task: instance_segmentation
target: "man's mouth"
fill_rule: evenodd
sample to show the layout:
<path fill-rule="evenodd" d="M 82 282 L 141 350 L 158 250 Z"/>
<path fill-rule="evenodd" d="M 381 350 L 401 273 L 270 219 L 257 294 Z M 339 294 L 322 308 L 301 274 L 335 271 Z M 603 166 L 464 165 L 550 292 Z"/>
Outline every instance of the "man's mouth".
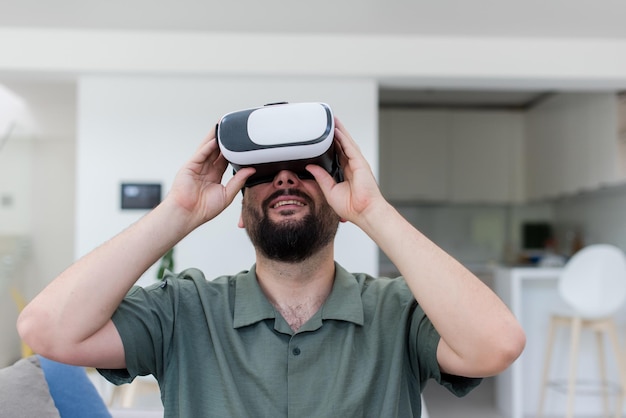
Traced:
<path fill-rule="evenodd" d="M 275 209 L 288 205 L 304 206 L 306 205 L 302 202 L 297 200 L 281 200 L 272 206 L 273 209 Z"/>
<path fill-rule="evenodd" d="M 277 191 L 268 198 L 265 202 L 263 206 L 269 209 L 278 209 L 282 207 L 290 206 L 304 207 L 310 205 L 310 198 L 306 194 L 301 191 L 297 189 L 289 189 L 287 190 Z"/>

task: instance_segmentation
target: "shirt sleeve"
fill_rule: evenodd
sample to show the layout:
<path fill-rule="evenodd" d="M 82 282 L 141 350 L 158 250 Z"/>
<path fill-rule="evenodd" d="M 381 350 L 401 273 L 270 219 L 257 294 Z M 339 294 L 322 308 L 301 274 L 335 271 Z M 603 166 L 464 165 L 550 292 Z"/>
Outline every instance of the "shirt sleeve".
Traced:
<path fill-rule="evenodd" d="M 157 378 L 162 374 L 164 364 L 173 331 L 174 315 L 178 291 L 177 280 L 170 275 L 165 277 L 162 282 L 144 288 L 136 286 L 131 289 L 113 315 L 112 320 L 118 331 L 124 346 L 126 369 L 99 369 L 100 374 L 113 383 L 118 385 L 131 382 L 136 376 L 152 374 Z"/>
<path fill-rule="evenodd" d="M 441 385 L 445 387 L 456 396 L 461 397 L 467 394 L 482 382 L 482 378 L 471 378 L 447 374 L 441 372 L 437 359 L 437 347 L 440 340 L 440 336 L 437 331 L 420 306 L 416 302 L 415 304 L 411 322 L 409 329 L 409 340 L 411 356 L 414 362 L 413 367 L 418 370 L 420 381 L 420 386 L 423 390 L 428 379 L 433 379 Z"/>

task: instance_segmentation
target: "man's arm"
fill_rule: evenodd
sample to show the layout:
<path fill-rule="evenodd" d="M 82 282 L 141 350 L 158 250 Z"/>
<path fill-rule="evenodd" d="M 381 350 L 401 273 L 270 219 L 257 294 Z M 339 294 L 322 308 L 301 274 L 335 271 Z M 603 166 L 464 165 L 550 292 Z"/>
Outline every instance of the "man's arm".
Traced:
<path fill-rule="evenodd" d="M 509 366 L 521 353 L 525 344 L 525 335 L 518 322 L 498 297 L 476 277 L 458 262 L 438 247 L 406 221 L 382 196 L 371 170 L 356 144 L 342 124 L 337 119 L 335 136 L 346 181 L 337 183 L 319 167 L 313 166 L 306 167 L 314 174 L 328 201 L 339 216 L 354 223 L 370 236 L 392 261 L 404 277 L 415 297 L 441 336 L 437 356 L 441 369 L 446 373 L 469 377 L 483 377 L 497 374 Z"/>
<path fill-rule="evenodd" d="M 124 368 L 125 364 L 123 345 L 117 330 L 110 319 L 126 294 L 142 274 L 172 247 L 195 228 L 218 215 L 229 205 L 244 184 L 247 177 L 253 173 L 254 169 L 241 169 L 224 187 L 220 182 L 228 164 L 219 151 L 213 130 L 200 146 L 194 155 L 178 173 L 171 190 L 161 204 L 130 227 L 79 260 L 54 280 L 23 310 L 18 319 L 18 330 L 23 340 L 36 352 L 46 357 L 66 363 L 104 368 Z"/>

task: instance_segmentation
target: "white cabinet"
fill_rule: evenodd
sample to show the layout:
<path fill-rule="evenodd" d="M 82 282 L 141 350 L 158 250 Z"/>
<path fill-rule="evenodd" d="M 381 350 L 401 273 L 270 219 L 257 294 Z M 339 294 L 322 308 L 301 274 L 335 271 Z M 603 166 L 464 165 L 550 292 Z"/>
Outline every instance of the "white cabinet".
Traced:
<path fill-rule="evenodd" d="M 399 201 L 432 201 L 492 203 L 502 203 L 517 202 L 523 200 L 523 166 L 522 153 L 524 130 L 522 112 L 508 111 L 473 110 L 382 109 L 380 124 L 381 189 L 389 199 Z"/>
<path fill-rule="evenodd" d="M 418 200 L 439 201 L 447 199 L 448 170 L 446 162 L 448 157 L 448 116 L 445 112 L 439 111 L 388 110 L 384 109 L 380 112 L 380 169 L 381 189 L 388 199 L 399 201 L 411 201 Z"/>
<path fill-rule="evenodd" d="M 552 198 L 596 189 L 623 181 L 622 155 L 623 145 L 619 138 L 619 98 L 613 93 L 569 93 L 555 95 L 530 110 L 527 116 L 527 148 L 526 152 L 527 168 L 527 196 L 532 199 Z"/>
<path fill-rule="evenodd" d="M 495 292 L 509 308 L 520 323 L 526 334 L 527 342 L 523 354 L 507 370 L 496 376 L 495 401 L 503 416 L 514 418 L 521 418 L 535 416 L 538 408 L 542 375 L 541 371 L 545 358 L 545 342 L 551 313 L 569 309 L 558 291 L 558 280 L 562 272 L 562 268 L 544 268 L 538 267 L 512 268 L 498 267 L 495 272 L 494 287 Z M 581 346 L 577 372 L 581 382 L 598 382 L 598 365 L 593 343 L 589 344 L 585 342 Z M 554 357 L 551 372 L 556 376 L 567 376 L 570 340 L 568 333 L 557 333 L 554 343 L 556 344 L 555 353 L 564 353 Z M 603 408 L 602 396 L 576 396 L 576 416 L 599 416 Z M 566 398 L 556 390 L 550 390 L 546 402 L 544 416 L 563 417 L 566 411 Z M 611 355 L 607 360 L 607 377 L 609 382 L 616 382 L 618 366 Z M 622 307 L 615 316 L 615 320 L 620 324 L 626 316 L 626 307 Z"/>
<path fill-rule="evenodd" d="M 382 109 L 380 125 L 381 188 L 389 199 L 399 201 L 425 201 L 473 203 L 520 203 L 526 200 L 549 199 L 597 189 L 626 182 L 626 97 L 610 93 L 565 93 L 553 95 L 527 111 L 442 109 L 436 110 L 412 109 Z"/>
<path fill-rule="evenodd" d="M 469 110 L 450 112 L 450 153 L 448 162 L 450 175 L 449 192 L 451 201 L 498 203 L 517 202 L 522 200 L 523 163 L 522 152 L 524 127 L 522 113 L 512 111 L 490 111 Z"/>

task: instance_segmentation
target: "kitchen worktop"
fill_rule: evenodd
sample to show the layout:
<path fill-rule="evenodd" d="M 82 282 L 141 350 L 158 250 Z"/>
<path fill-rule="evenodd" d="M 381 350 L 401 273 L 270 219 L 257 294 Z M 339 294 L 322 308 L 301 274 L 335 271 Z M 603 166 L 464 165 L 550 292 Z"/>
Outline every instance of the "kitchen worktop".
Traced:
<path fill-rule="evenodd" d="M 506 418 L 522 418 L 526 416 L 535 416 L 537 411 L 542 371 L 544 363 L 546 340 L 550 315 L 555 311 L 567 309 L 565 302 L 560 298 L 558 291 L 558 280 L 563 269 L 556 267 L 513 267 L 499 266 L 494 271 L 494 290 L 507 305 L 521 324 L 526 334 L 527 342 L 524 352 L 510 368 L 496 378 L 496 404 Z M 598 380 L 594 341 L 584 337 L 580 351 L 579 371 L 578 375 L 580 380 Z M 560 379 L 567 377 L 569 349 L 569 335 L 565 332 L 557 334 L 555 352 L 561 354 L 554 357 L 551 367 L 551 377 Z M 576 399 L 576 413 L 585 416 L 599 416 L 602 412 L 601 397 L 581 396 Z M 564 394 L 554 390 L 549 390 L 546 401 L 545 416 L 561 416 L 565 414 L 566 398 Z M 616 367 L 613 357 L 609 355 L 607 359 L 608 377 L 611 381 L 617 380 Z M 626 307 L 615 316 L 618 324 L 626 319 Z"/>

